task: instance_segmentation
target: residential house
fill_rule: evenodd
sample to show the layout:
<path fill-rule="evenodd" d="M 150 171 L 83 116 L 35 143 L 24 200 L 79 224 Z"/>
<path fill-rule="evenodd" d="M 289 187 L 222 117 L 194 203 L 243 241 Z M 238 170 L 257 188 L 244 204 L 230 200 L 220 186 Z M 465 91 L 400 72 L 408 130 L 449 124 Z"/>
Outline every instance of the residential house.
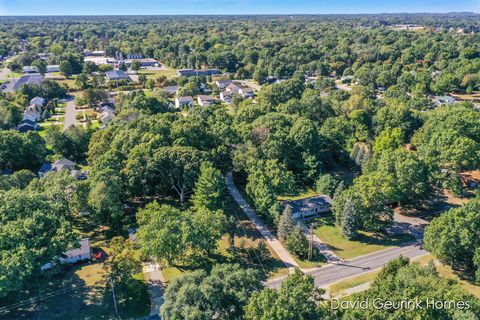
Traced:
<path fill-rule="evenodd" d="M 190 96 L 186 96 L 184 97 L 176 97 L 175 100 L 175 106 L 177 109 L 181 109 L 183 107 L 193 107 L 195 104 L 194 99 Z"/>
<path fill-rule="evenodd" d="M 45 271 L 51 269 L 56 265 L 58 261 L 63 264 L 72 264 L 84 261 L 91 260 L 93 252 L 92 251 L 88 237 L 79 241 L 79 247 L 67 251 L 61 254 L 60 257 L 56 258 L 55 261 L 47 263 L 40 267 L 41 271 Z"/>
<path fill-rule="evenodd" d="M 105 72 L 106 79 L 109 81 L 115 81 L 124 80 L 131 81 L 130 77 L 123 71 L 121 70 L 113 70 Z"/>
<path fill-rule="evenodd" d="M 101 109 L 101 112 L 99 117 L 101 121 L 104 125 L 106 125 L 112 121 L 115 116 L 115 112 L 111 108 L 106 106 Z"/>
<path fill-rule="evenodd" d="M 218 80 L 216 81 L 215 82 L 216 86 L 220 89 L 222 90 L 225 89 L 226 86 L 234 82 L 231 80 Z"/>
<path fill-rule="evenodd" d="M 35 110 L 39 112 L 41 112 L 43 107 L 46 103 L 46 99 L 41 97 L 34 97 L 30 102 L 30 107 L 28 107 L 32 110 Z"/>
<path fill-rule="evenodd" d="M 228 104 L 230 104 L 232 102 L 232 98 L 234 93 L 230 91 L 224 91 L 220 93 L 220 100 L 225 103 Z"/>
<path fill-rule="evenodd" d="M 167 92 L 167 93 L 171 95 L 175 95 L 178 94 L 179 88 L 181 87 L 177 86 L 167 86 L 162 89 Z"/>
<path fill-rule="evenodd" d="M 37 122 L 38 119 L 40 119 L 41 115 L 39 111 L 30 109 L 26 109 L 28 110 L 25 110 L 23 120 L 29 120 L 35 122 Z"/>
<path fill-rule="evenodd" d="M 32 121 L 27 119 L 21 121 L 16 128 L 19 132 L 22 132 L 35 131 L 39 129 L 39 125 L 34 121 Z"/>
<path fill-rule="evenodd" d="M 29 75 L 24 75 L 17 80 L 14 85 L 14 89 L 17 90 L 23 85 L 40 85 L 43 83 L 44 79 L 42 75 L 38 74 L 33 74 Z"/>
<path fill-rule="evenodd" d="M 244 98 L 253 98 L 254 96 L 253 89 L 250 88 L 245 86 L 239 86 L 233 83 L 230 84 L 225 87 L 225 91 L 238 94 Z"/>
<path fill-rule="evenodd" d="M 434 101 L 434 107 L 437 107 L 443 104 L 448 106 L 456 101 L 455 98 L 454 98 L 450 96 L 438 96 Z"/>
<path fill-rule="evenodd" d="M 215 103 L 216 101 L 216 99 L 210 96 L 206 95 L 199 95 L 197 98 L 198 104 L 201 106 L 208 106 Z"/>
<path fill-rule="evenodd" d="M 24 67 L 23 68 L 23 73 L 26 74 L 33 74 L 38 73 L 38 69 L 36 67 L 32 66 L 26 66 Z"/>
<path fill-rule="evenodd" d="M 95 56 L 105 56 L 105 53 L 107 52 L 100 50 L 96 50 L 98 51 L 92 51 L 90 55 Z"/>
<path fill-rule="evenodd" d="M 209 76 L 217 74 L 220 74 L 220 71 L 217 69 L 183 69 L 177 71 L 177 75 L 180 76 L 188 77 L 195 76 Z"/>
<path fill-rule="evenodd" d="M 345 75 L 347 76 L 343 76 L 340 78 L 341 82 L 345 84 L 350 83 L 353 81 L 354 77 L 353 75 Z"/>
<path fill-rule="evenodd" d="M 60 66 L 58 65 L 47 65 L 47 73 L 60 72 Z"/>
<path fill-rule="evenodd" d="M 283 207 L 289 207 L 292 211 L 292 219 L 305 219 L 315 217 L 322 213 L 325 213 L 331 211 L 332 205 L 332 199 L 327 195 L 318 195 L 316 196 L 310 197 L 302 199 L 289 201 L 284 201 L 281 203 Z"/>
<path fill-rule="evenodd" d="M 44 177 L 46 173 L 53 172 L 59 172 L 65 170 L 71 172 L 76 169 L 75 168 L 76 164 L 73 162 L 65 158 L 63 158 L 53 163 L 43 163 L 38 173 L 40 177 Z"/>
<path fill-rule="evenodd" d="M 141 66 L 142 67 L 146 67 L 159 66 L 159 64 L 157 60 L 149 58 L 145 59 L 139 58 L 131 58 L 124 60 L 125 65 L 129 68 L 134 61 L 139 61 Z"/>

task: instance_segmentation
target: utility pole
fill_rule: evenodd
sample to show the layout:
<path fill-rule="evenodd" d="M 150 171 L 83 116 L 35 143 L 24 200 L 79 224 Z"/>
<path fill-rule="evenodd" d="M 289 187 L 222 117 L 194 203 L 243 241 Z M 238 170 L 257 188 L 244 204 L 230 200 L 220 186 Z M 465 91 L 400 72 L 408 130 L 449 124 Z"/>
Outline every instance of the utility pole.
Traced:
<path fill-rule="evenodd" d="M 309 229 L 309 245 L 308 256 L 308 260 L 311 261 L 313 253 L 313 224 L 310 224 Z"/>
<path fill-rule="evenodd" d="M 112 289 L 112 293 L 113 297 L 114 305 L 116 317 L 118 318 L 118 312 L 116 298 L 114 289 L 114 285 L 112 277 L 110 275 L 110 281 Z"/>

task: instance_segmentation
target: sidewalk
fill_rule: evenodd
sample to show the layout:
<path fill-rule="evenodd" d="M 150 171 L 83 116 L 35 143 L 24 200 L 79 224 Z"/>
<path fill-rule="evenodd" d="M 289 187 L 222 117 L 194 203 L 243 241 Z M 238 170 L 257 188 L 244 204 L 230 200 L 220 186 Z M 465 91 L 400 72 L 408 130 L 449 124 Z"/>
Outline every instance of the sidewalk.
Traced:
<path fill-rule="evenodd" d="M 288 251 L 276 237 L 272 233 L 256 214 L 254 210 L 251 207 L 244 199 L 237 188 L 233 180 L 232 174 L 228 173 L 225 178 L 226 184 L 229 191 L 232 196 L 237 203 L 242 209 L 246 215 L 251 221 L 255 227 L 261 234 L 265 239 L 270 246 L 290 271 L 292 273 L 295 267 L 301 269 L 297 262 L 293 258 Z"/>

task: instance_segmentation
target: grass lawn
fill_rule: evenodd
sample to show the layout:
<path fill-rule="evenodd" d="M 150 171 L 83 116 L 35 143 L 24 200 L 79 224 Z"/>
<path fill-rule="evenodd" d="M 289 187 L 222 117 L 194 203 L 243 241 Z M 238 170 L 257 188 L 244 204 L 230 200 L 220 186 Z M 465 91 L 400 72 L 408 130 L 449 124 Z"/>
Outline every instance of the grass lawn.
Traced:
<path fill-rule="evenodd" d="M 143 69 L 138 72 L 139 75 L 142 74 L 146 75 L 147 79 L 153 78 L 154 79 L 159 77 L 163 75 L 167 77 L 167 78 L 171 78 L 177 75 L 177 70 L 175 69 L 169 69 L 151 70 Z"/>
<path fill-rule="evenodd" d="M 263 252 L 257 248 L 263 238 L 243 213 L 234 200 L 228 194 L 226 197 L 226 211 L 227 216 L 232 215 L 237 218 L 236 231 L 234 241 L 235 251 L 229 250 L 229 241 L 226 235 L 218 242 L 218 247 L 216 253 L 208 259 L 200 258 L 187 259 L 188 263 L 180 264 L 168 267 L 163 269 L 163 274 L 167 282 L 169 282 L 182 275 L 183 273 L 200 269 L 208 270 L 213 265 L 217 263 L 238 263 L 245 267 L 249 267 L 262 271 L 264 278 L 273 278 L 286 275 L 288 274 L 288 270 L 268 244 L 265 242 L 267 251 Z"/>
<path fill-rule="evenodd" d="M 279 196 L 278 199 L 280 201 L 289 201 L 302 199 L 318 195 L 314 190 L 310 188 L 306 188 L 306 189 L 301 190 L 296 194 Z"/>
<path fill-rule="evenodd" d="M 379 272 L 379 270 L 378 270 L 370 272 L 366 273 L 365 273 L 358 276 L 341 281 L 333 284 L 328 287 L 328 292 L 329 292 L 335 295 L 347 289 L 355 287 L 374 280 Z"/>
<path fill-rule="evenodd" d="M 322 255 L 318 254 L 315 256 L 314 256 L 312 260 L 301 259 L 297 257 L 292 254 L 292 256 L 301 268 L 307 269 L 310 268 L 321 267 L 321 266 L 326 264 L 324 257 Z"/>
<path fill-rule="evenodd" d="M 112 319 L 115 315 L 112 293 L 107 285 L 107 278 L 101 262 L 87 264 L 82 264 L 61 272 L 55 276 L 39 280 L 37 288 L 31 292 L 25 292 L 15 301 L 23 301 L 41 296 L 46 298 L 35 302 L 27 302 L 17 308 L 10 309 L 8 314 L 0 315 L 2 319 L 43 319 Z M 116 288 L 116 292 L 119 303 L 119 313 L 122 318 L 134 318 L 148 315 L 150 307 L 150 302 L 146 285 L 143 281 L 143 273 L 136 276 L 131 290 L 122 292 L 120 288 Z"/>
<path fill-rule="evenodd" d="M 390 235 L 386 236 L 382 234 L 363 231 L 360 231 L 359 237 L 354 241 L 348 240 L 343 238 L 339 228 L 335 225 L 333 216 L 329 215 L 316 219 L 317 226 L 314 231 L 319 238 L 331 247 L 334 252 L 343 259 L 349 259 L 384 249 L 393 246 L 397 246 L 415 239 L 411 236 L 406 234 L 404 235 L 392 236 Z"/>

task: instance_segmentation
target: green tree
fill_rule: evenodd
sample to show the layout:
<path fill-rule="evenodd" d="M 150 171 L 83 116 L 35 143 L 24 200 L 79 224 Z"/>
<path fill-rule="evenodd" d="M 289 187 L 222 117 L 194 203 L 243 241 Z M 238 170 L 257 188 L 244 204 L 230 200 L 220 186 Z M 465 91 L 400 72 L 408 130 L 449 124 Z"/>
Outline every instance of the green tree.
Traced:
<path fill-rule="evenodd" d="M 306 258 L 308 254 L 309 246 L 308 241 L 301 228 L 299 225 L 296 225 L 293 231 L 288 237 L 285 243 L 288 250 L 292 252 L 293 254 L 302 259 Z"/>
<path fill-rule="evenodd" d="M 197 209 L 205 208 L 211 211 L 219 210 L 223 208 L 223 198 L 225 195 L 225 184 L 221 172 L 217 169 L 213 167 L 211 163 L 203 162 L 200 168 L 200 175 L 195 185 L 194 192 L 191 198 L 194 208 Z"/>
<path fill-rule="evenodd" d="M 352 201 L 351 200 L 347 200 L 341 212 L 339 219 L 342 236 L 348 239 L 355 239 L 358 235 L 358 225 L 357 221 L 358 219 L 357 215 L 356 210 Z"/>
<path fill-rule="evenodd" d="M 293 233 L 296 224 L 292 217 L 292 211 L 291 209 L 288 205 L 284 210 L 279 220 L 277 228 L 277 235 L 280 240 L 284 241 Z"/>
<path fill-rule="evenodd" d="M 62 60 L 64 61 L 61 61 L 59 66 L 60 68 L 60 72 L 67 78 L 68 78 L 72 75 L 74 71 L 72 66 L 70 62 L 66 60 Z"/>
<path fill-rule="evenodd" d="M 243 318 L 244 308 L 253 292 L 261 288 L 260 275 L 258 271 L 251 269 L 245 269 L 236 264 L 234 265 L 214 265 L 209 275 L 204 271 L 196 271 L 192 273 L 188 273 L 172 282 L 168 287 L 164 294 L 165 301 L 161 308 L 161 318 L 167 320 L 174 320 L 178 319 L 187 320 L 212 319 L 215 318 L 229 320 L 239 320 Z"/>
<path fill-rule="evenodd" d="M 184 214 L 179 210 L 173 207 L 166 205 L 160 205 L 156 202 L 148 204 L 144 209 L 139 210 L 137 214 L 137 221 L 139 225 L 138 234 L 139 243 L 142 247 L 142 251 L 146 256 L 166 265 L 182 260 L 186 256 L 188 248 L 188 221 Z"/>
<path fill-rule="evenodd" d="M 254 292 L 245 309 L 245 320 L 268 320 L 272 319 L 279 320 L 299 320 L 322 319 L 327 319 L 328 312 L 324 306 L 322 296 L 323 290 L 315 287 L 313 276 L 304 275 L 301 271 L 297 270 L 283 282 L 279 291 L 269 288 L 265 288 L 258 292 Z"/>
<path fill-rule="evenodd" d="M 317 180 L 315 184 L 316 190 L 318 193 L 328 195 L 332 197 L 338 184 L 335 178 L 330 174 L 322 174 Z"/>
<path fill-rule="evenodd" d="M 32 66 L 36 67 L 39 74 L 40 73 L 43 77 L 46 74 L 47 70 L 47 64 L 44 60 L 38 59 L 39 60 L 35 60 L 32 64 Z"/>
<path fill-rule="evenodd" d="M 141 65 L 140 61 L 136 60 L 132 62 L 130 68 L 137 73 L 141 69 Z"/>

